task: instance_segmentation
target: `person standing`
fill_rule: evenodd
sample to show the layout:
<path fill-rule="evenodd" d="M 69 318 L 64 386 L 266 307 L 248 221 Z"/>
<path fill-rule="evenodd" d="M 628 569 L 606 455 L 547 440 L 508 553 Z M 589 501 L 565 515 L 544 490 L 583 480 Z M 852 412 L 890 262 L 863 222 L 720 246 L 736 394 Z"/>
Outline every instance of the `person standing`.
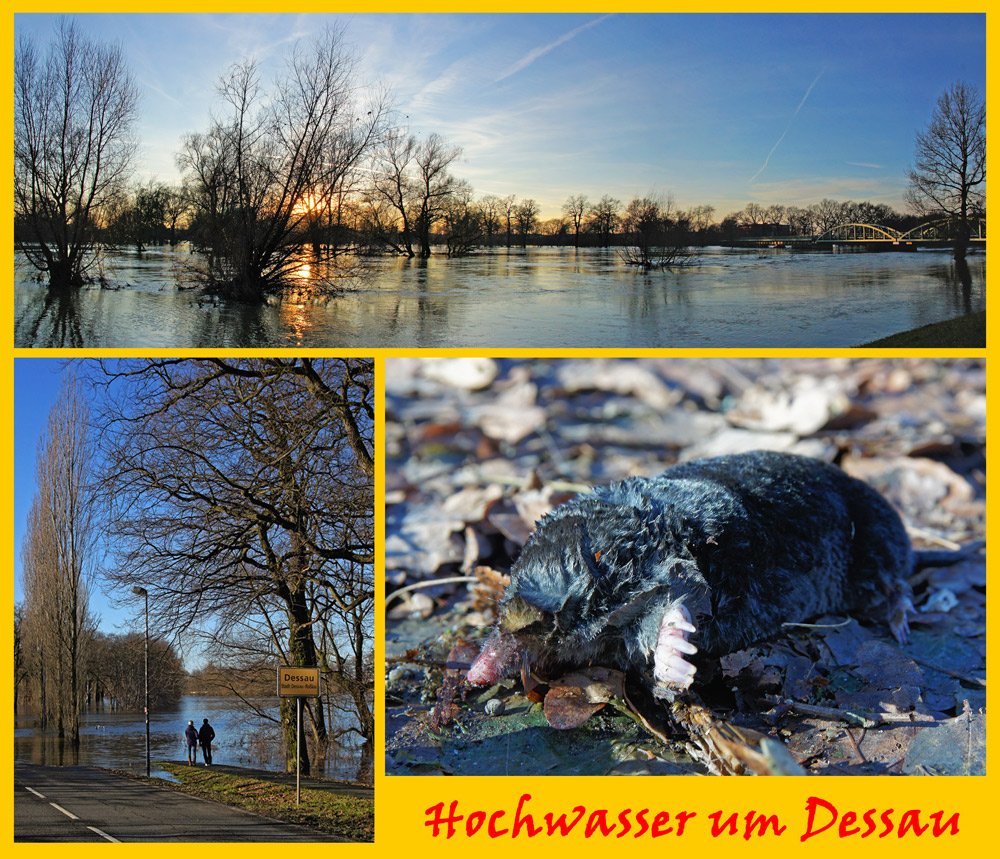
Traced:
<path fill-rule="evenodd" d="M 215 733 L 207 718 L 203 722 L 202 726 L 198 732 L 198 738 L 200 742 L 204 759 L 205 766 L 212 765 L 212 753 L 211 744 L 215 737 Z"/>
<path fill-rule="evenodd" d="M 194 726 L 193 720 L 190 720 L 185 730 L 185 734 L 187 749 L 188 764 L 191 765 L 195 764 L 197 760 L 197 750 L 199 739 L 199 732 Z"/>

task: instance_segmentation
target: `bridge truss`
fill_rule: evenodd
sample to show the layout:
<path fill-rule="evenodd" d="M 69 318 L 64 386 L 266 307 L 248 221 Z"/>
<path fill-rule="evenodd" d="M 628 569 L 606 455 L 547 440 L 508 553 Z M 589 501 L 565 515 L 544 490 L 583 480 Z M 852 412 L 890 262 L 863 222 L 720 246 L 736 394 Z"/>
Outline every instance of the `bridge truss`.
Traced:
<path fill-rule="evenodd" d="M 884 242 L 896 244 L 920 242 L 946 242 L 954 239 L 954 221 L 942 219 L 923 224 L 904 233 L 887 226 L 858 223 L 841 224 L 828 230 L 814 239 L 815 243 L 860 242 Z M 984 217 L 973 222 L 970 241 L 986 242 L 986 222 Z"/>

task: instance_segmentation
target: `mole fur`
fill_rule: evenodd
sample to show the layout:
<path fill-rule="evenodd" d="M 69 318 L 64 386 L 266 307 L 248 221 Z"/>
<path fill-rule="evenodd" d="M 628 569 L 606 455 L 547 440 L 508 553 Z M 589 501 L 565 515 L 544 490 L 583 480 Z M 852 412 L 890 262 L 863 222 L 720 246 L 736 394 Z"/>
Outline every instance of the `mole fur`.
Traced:
<path fill-rule="evenodd" d="M 543 518 L 511 571 L 510 584 L 499 607 L 497 624 L 468 673 L 469 682 L 478 686 L 533 667 L 545 672 L 594 664 L 654 674 L 654 685 L 687 688 L 696 670 L 682 658 L 698 650 L 715 657 L 780 633 L 784 622 L 801 622 L 825 613 L 845 613 L 886 600 L 891 628 L 901 642 L 907 634 L 906 611 L 911 608 L 906 578 L 912 568 L 911 546 L 899 516 L 878 492 L 834 466 L 809 458 L 776 452 L 755 452 L 694 461 L 679 465 L 654 478 L 631 478 L 578 497 Z M 672 659 L 677 670 L 661 668 Z"/>

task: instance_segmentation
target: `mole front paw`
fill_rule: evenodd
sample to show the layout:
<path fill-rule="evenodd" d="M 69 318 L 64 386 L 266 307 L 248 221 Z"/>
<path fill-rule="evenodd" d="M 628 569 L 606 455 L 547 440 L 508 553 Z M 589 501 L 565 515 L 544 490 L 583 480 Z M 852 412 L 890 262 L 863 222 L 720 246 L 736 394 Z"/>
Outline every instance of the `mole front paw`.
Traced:
<path fill-rule="evenodd" d="M 911 598 L 910 586 L 900 579 L 888 589 L 887 597 L 888 605 L 887 619 L 890 629 L 897 641 L 901 644 L 905 643 L 910 632 L 908 620 L 908 614 L 915 611 Z"/>
<path fill-rule="evenodd" d="M 688 634 L 696 632 L 689 613 L 683 605 L 675 605 L 666 611 L 661 621 L 656 647 L 654 653 L 654 679 L 659 683 L 686 690 L 693 681 L 697 669 L 682 656 L 698 653 L 698 648 L 687 639 Z"/>
<path fill-rule="evenodd" d="M 900 644 L 904 644 L 910 632 L 908 621 L 908 613 L 914 611 L 914 607 L 908 596 L 903 595 L 897 600 L 891 601 L 888 623 L 894 636 Z"/>

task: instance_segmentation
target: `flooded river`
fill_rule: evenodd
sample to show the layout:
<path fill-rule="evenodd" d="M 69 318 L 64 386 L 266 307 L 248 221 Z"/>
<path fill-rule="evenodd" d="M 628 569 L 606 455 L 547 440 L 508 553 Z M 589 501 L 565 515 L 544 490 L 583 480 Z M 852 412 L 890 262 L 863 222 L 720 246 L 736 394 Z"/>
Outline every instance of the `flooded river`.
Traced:
<path fill-rule="evenodd" d="M 970 257 L 967 276 L 960 276 L 947 250 L 900 253 L 824 253 L 706 249 L 693 266 L 643 273 L 623 264 L 615 252 L 601 249 L 539 248 L 500 250 L 459 259 L 436 256 L 424 261 L 389 258 L 362 261 L 363 275 L 333 297 L 315 298 L 310 289 L 310 268 L 302 266 L 302 288 L 292 297 L 256 308 L 207 299 L 179 274 L 193 256 L 186 246 L 120 254 L 106 262 L 107 281 L 115 288 L 87 287 L 70 296 L 54 298 L 20 265 L 15 270 L 15 347 L 475 347 L 606 347 L 610 348 L 845 347 L 985 308 L 985 254 Z"/>
<path fill-rule="evenodd" d="M 175 706 L 150 715 L 150 753 L 155 776 L 156 760 L 186 760 L 185 726 L 190 719 L 198 728 L 207 717 L 216 733 L 213 749 L 213 763 L 278 771 L 285 771 L 285 759 L 278 726 L 273 721 L 249 715 L 238 699 L 224 697 L 184 696 Z M 145 772 L 145 723 L 142 713 L 96 710 L 83 714 L 81 728 L 81 742 L 78 750 L 60 740 L 53 731 L 39 730 L 30 714 L 19 714 L 15 723 L 14 760 L 45 765 L 88 765 Z M 360 750 L 346 747 L 340 757 L 331 751 L 324 766 L 314 765 L 313 774 L 354 781 L 358 774 Z M 276 698 L 254 702 L 269 716 L 278 718 Z"/>

